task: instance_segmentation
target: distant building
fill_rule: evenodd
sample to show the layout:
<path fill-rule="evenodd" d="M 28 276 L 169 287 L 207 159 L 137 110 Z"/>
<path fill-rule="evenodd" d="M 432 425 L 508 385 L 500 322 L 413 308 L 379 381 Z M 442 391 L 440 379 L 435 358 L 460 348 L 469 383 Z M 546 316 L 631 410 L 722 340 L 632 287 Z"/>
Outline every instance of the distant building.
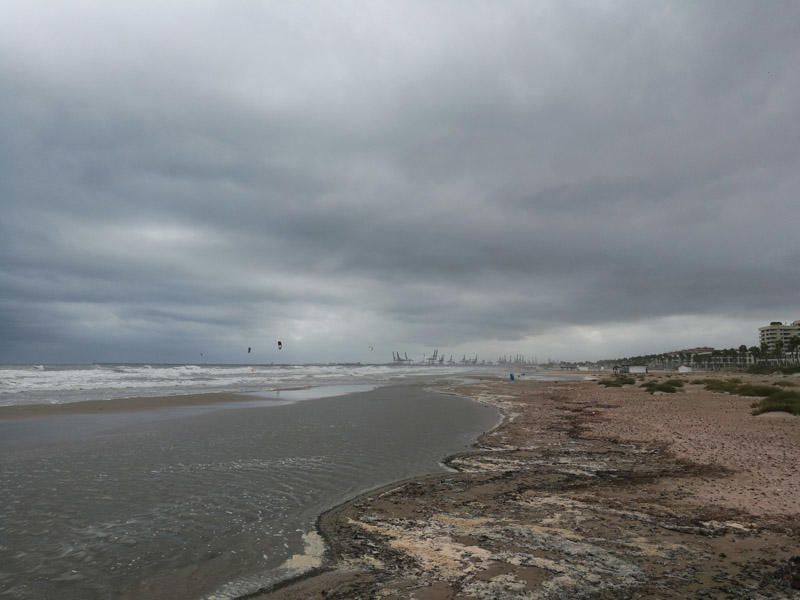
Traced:
<path fill-rule="evenodd" d="M 779 321 L 772 321 L 769 325 L 759 328 L 759 342 L 766 345 L 770 351 L 774 351 L 777 342 L 781 340 L 784 350 L 788 347 L 790 339 L 794 336 L 800 337 L 800 320 L 796 320 L 790 324 L 784 324 Z"/>
<path fill-rule="evenodd" d="M 625 365 L 621 366 L 615 366 L 613 371 L 617 374 L 644 374 L 648 373 L 648 367 L 643 365 Z"/>

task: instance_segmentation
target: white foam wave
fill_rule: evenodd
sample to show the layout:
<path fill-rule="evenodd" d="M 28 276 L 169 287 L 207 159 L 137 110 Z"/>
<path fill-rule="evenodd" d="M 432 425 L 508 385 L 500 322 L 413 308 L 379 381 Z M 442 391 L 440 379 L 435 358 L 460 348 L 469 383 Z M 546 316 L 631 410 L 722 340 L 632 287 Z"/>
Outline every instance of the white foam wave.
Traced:
<path fill-rule="evenodd" d="M 387 381 L 434 374 L 441 375 L 463 373 L 470 368 L 457 366 L 447 367 L 416 365 L 393 366 L 389 365 L 282 365 L 278 366 L 240 365 L 230 366 L 208 365 L 128 365 L 49 366 L 45 365 L 0 367 L 0 405 L 46 402 L 66 402 L 84 399 L 99 399 L 146 395 L 174 394 L 210 391 L 262 391 L 300 385 L 323 385 L 333 383 L 382 383 Z"/>

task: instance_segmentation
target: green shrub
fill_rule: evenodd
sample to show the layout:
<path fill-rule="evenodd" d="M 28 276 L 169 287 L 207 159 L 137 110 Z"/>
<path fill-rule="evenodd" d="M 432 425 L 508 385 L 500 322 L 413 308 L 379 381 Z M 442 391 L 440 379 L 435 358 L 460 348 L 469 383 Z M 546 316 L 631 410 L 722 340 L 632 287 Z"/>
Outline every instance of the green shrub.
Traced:
<path fill-rule="evenodd" d="M 773 386 L 767 385 L 743 384 L 738 386 L 734 393 L 744 396 L 767 397 L 783 390 Z"/>
<path fill-rule="evenodd" d="M 726 392 L 743 396 L 761 397 L 762 399 L 753 403 L 753 414 L 775 411 L 783 411 L 800 416 L 800 391 L 789 390 L 771 385 L 757 384 L 745 384 L 737 383 L 731 380 L 727 381 L 708 379 L 705 386 L 707 390 L 717 392 Z"/>
<path fill-rule="evenodd" d="M 598 384 L 603 386 L 607 388 L 610 387 L 622 387 L 621 383 L 614 379 L 602 379 L 598 381 Z"/>
<path fill-rule="evenodd" d="M 781 389 L 770 385 L 750 384 L 740 384 L 729 380 L 727 381 L 709 379 L 706 383 L 706 390 L 717 392 L 725 392 L 745 396 L 760 396 L 767 397 Z"/>
<path fill-rule="evenodd" d="M 605 387 L 621 387 L 625 385 L 635 384 L 636 380 L 631 377 L 618 376 L 612 379 L 602 379 L 598 381 L 598 385 L 602 385 Z"/>
<path fill-rule="evenodd" d="M 657 391 L 668 393 L 674 393 L 677 391 L 677 387 L 673 385 L 668 381 L 663 382 L 651 381 L 639 386 L 647 390 L 651 395 Z"/>
<path fill-rule="evenodd" d="M 791 374 L 800 373 L 800 366 L 787 366 L 779 367 L 767 365 L 753 365 L 746 370 L 750 373 L 757 374 L 771 374 L 777 372 L 785 374 Z"/>
<path fill-rule="evenodd" d="M 705 382 L 705 389 L 709 391 L 718 392 L 727 392 L 733 394 L 737 392 L 738 385 L 734 383 L 722 380 L 716 379 L 706 379 Z"/>
<path fill-rule="evenodd" d="M 673 387 L 683 387 L 684 385 L 684 381 L 680 379 L 669 379 L 664 382 L 664 384 L 669 385 Z"/>
<path fill-rule="evenodd" d="M 780 390 L 754 404 L 753 414 L 761 414 L 766 412 L 783 411 L 796 415 L 800 415 L 800 393 L 792 390 Z"/>

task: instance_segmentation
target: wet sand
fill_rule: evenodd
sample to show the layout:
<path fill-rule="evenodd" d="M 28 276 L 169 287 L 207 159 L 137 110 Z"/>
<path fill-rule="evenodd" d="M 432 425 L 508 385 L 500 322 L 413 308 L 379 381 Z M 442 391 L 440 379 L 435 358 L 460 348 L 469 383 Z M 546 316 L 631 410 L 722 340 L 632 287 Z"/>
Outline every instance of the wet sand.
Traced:
<path fill-rule="evenodd" d="M 22 419 L 76 415 L 105 415 L 197 407 L 212 407 L 216 405 L 234 405 L 246 407 L 266 406 L 303 400 L 316 399 L 374 390 L 376 386 L 371 384 L 340 384 L 336 385 L 285 387 L 269 391 L 240 393 L 232 392 L 211 392 L 191 394 L 133 397 L 58 403 L 27 404 L 0 406 L 0 422 Z"/>
<path fill-rule="evenodd" d="M 245 595 L 316 564 L 321 543 L 312 531 L 318 513 L 367 489 L 421 473 L 444 472 L 440 459 L 465 448 L 498 419 L 497 411 L 465 399 L 434 393 L 419 385 L 399 385 L 332 397 L 309 399 L 325 390 L 282 392 L 280 399 L 222 394 L 83 403 L 19 409 L 14 419 L 0 420 L 0 598 L 74 600 L 144 598 L 176 600 L 205 597 L 233 598 Z"/>
<path fill-rule="evenodd" d="M 459 388 L 460 392 L 501 408 L 507 419 L 500 427 L 482 436 L 474 452 L 451 457 L 447 463 L 459 472 L 412 479 L 363 495 L 320 516 L 317 528 L 329 544 L 325 567 L 315 575 L 264 592 L 259 598 L 367 598 L 468 599 L 555 598 L 800 598 L 800 498 L 796 465 L 800 450 L 800 418 L 751 416 L 749 399 L 702 392 L 699 387 L 671 396 L 651 396 L 639 388 L 605 389 L 592 382 L 510 382 L 494 380 Z"/>
<path fill-rule="evenodd" d="M 253 397 L 247 395 L 223 392 L 166 396 L 138 397 L 103 400 L 90 400 L 78 402 L 43 404 L 0 406 L 0 420 L 8 420 L 34 418 L 63 415 L 96 414 L 104 414 L 152 410 L 164 408 L 173 408 L 253 401 Z"/>

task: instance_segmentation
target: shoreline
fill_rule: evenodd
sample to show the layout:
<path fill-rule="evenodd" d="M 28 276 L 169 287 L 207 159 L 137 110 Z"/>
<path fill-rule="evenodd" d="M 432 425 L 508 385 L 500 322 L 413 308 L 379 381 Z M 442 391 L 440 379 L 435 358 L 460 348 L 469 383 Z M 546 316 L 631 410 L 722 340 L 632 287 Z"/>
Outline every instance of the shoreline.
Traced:
<path fill-rule="evenodd" d="M 335 570 L 335 564 L 340 558 L 336 550 L 336 536 L 330 529 L 338 515 L 352 505 L 373 496 L 380 496 L 398 489 L 410 483 L 419 483 L 440 478 L 443 473 L 430 473 L 405 478 L 362 491 L 319 514 L 314 523 L 314 530 L 323 540 L 325 547 L 322 564 L 283 578 L 261 589 L 235 597 L 233 600 L 249 600 L 269 597 L 276 593 L 296 585 L 301 584 Z M 432 392 L 459 397 L 481 404 L 491 406 L 497 409 L 499 417 L 497 423 L 480 434 L 471 445 L 470 450 L 450 454 L 441 458 L 440 464 L 452 472 L 460 472 L 451 463 L 459 459 L 476 455 L 491 450 L 483 445 L 483 440 L 491 435 L 513 419 L 514 415 L 509 408 L 483 398 L 474 397 L 456 391 L 458 386 L 449 384 L 441 386 L 431 386 L 427 388 Z M 476 381 L 490 381 L 497 382 L 498 378 L 486 376 L 475 377 Z M 550 383 L 550 381 L 527 380 L 543 383 Z"/>
<path fill-rule="evenodd" d="M 680 482 L 730 478 L 733 472 L 720 464 L 693 462 L 670 452 L 670 444 L 654 439 L 632 443 L 593 428 L 620 407 L 610 404 L 616 391 L 599 390 L 595 382 L 522 382 L 515 385 L 496 379 L 465 386 L 450 386 L 443 391 L 495 406 L 502 416 L 497 425 L 481 434 L 470 450 L 445 457 L 441 462 L 457 472 L 413 477 L 364 492 L 318 515 L 315 528 L 327 545 L 322 565 L 241 598 L 302 598 L 323 595 L 328 598 L 371 597 L 376 593 L 434 599 L 461 597 L 524 597 L 535 592 L 545 598 L 567 592 L 577 597 L 598 591 L 646 590 L 647 596 L 671 598 L 712 589 L 709 577 L 718 579 L 714 591 L 751 590 L 755 571 L 761 578 L 760 590 L 793 598 L 792 585 L 800 585 L 800 567 L 790 551 L 800 540 L 800 501 L 795 501 L 794 512 L 772 518 L 735 511 L 728 507 L 695 503 L 679 482 L 674 491 L 648 489 L 672 478 Z M 536 508 L 557 506 L 562 515 L 544 515 L 520 530 L 544 538 L 538 557 L 516 553 L 517 558 L 498 566 L 512 552 L 483 547 L 481 540 L 491 539 L 496 547 L 506 516 L 494 520 L 483 511 L 470 515 L 470 503 L 454 504 L 453 495 L 468 495 L 476 486 L 518 489 L 532 479 L 538 484 L 524 490 L 542 503 L 525 501 Z M 597 542 L 581 562 L 568 557 L 589 539 L 579 525 L 567 536 L 562 524 L 576 513 L 605 514 L 599 521 L 630 520 L 649 525 L 649 535 L 634 539 L 630 550 L 619 553 Z M 521 388 L 556 401 L 544 417 L 550 440 L 521 435 L 529 425 L 530 411 L 520 410 Z M 687 559 L 671 546 L 690 547 L 694 560 L 711 538 L 729 552 L 705 553 L 701 575 L 693 582 L 675 582 L 663 573 L 665 559 L 679 570 L 688 568 Z M 592 556 L 606 554 L 606 567 L 630 560 L 628 572 L 614 578 L 599 564 L 592 575 Z M 734 559 L 736 536 L 743 538 L 752 563 L 742 566 Z M 550 498 L 540 489 L 543 480 L 560 494 Z M 577 389 L 600 400 L 570 396 Z M 665 543 L 661 538 L 681 537 L 682 544 Z M 639 402 L 647 398 L 641 390 L 631 391 Z M 622 510 L 633 500 L 642 510 Z M 580 489 L 581 500 L 563 498 Z M 583 451 L 590 460 L 570 460 Z M 615 467 L 596 469 L 597 457 L 603 457 L 603 467 Z M 555 519 L 562 527 L 541 526 Z M 611 523 L 597 525 L 607 535 Z M 619 482 L 635 487 L 630 494 Z M 507 546 L 515 546 L 514 540 L 502 539 Z"/>
<path fill-rule="evenodd" d="M 330 572 L 335 568 L 335 562 L 339 558 L 336 552 L 336 536 L 328 529 L 341 511 L 362 499 L 377 495 L 380 496 L 410 483 L 431 480 L 441 477 L 444 473 L 430 473 L 404 478 L 361 491 L 354 495 L 321 512 L 314 521 L 313 530 L 324 541 L 324 553 L 321 559 L 321 564 L 295 574 L 288 575 L 260 589 L 235 597 L 231 600 L 250 600 L 264 597 Z M 490 435 L 504 425 L 512 417 L 504 409 L 494 404 L 454 391 L 455 386 L 449 384 L 440 386 L 427 386 L 426 389 L 435 393 L 457 397 L 496 408 L 498 413 L 498 420 L 493 426 L 482 432 L 478 436 L 470 445 L 472 449 L 443 456 L 438 463 L 448 470 L 457 473 L 457 468 L 451 466 L 450 461 L 461 457 L 474 455 L 483 451 L 480 446 L 483 438 Z M 481 377 L 476 379 L 496 381 L 496 378 Z"/>

